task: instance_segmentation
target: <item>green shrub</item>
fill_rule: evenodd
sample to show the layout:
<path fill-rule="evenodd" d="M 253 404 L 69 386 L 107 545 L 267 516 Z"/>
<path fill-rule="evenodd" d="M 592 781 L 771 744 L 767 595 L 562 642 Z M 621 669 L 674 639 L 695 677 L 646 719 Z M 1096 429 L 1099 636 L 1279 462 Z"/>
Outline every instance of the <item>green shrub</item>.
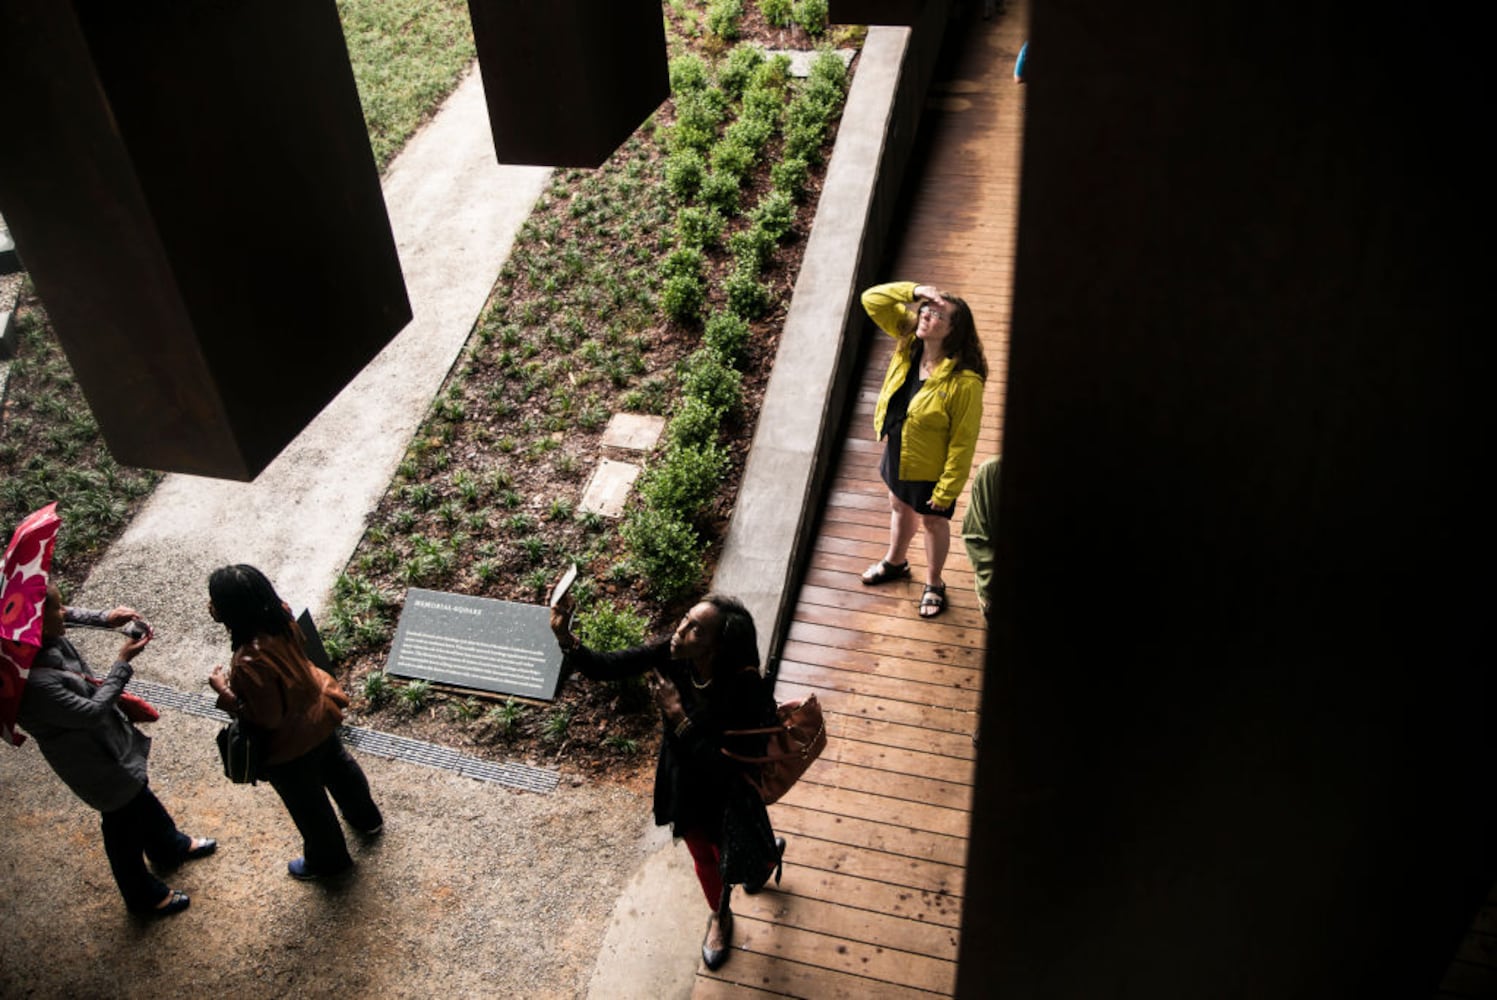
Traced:
<path fill-rule="evenodd" d="M 714 409 L 723 412 L 731 411 L 740 403 L 742 388 L 742 376 L 738 371 L 725 363 L 725 359 L 717 351 L 703 347 L 694 352 L 682 363 L 681 378 L 681 388 L 683 395 L 689 398 L 698 398 Z"/>
<path fill-rule="evenodd" d="M 714 170 L 706 177 L 701 186 L 700 199 L 704 205 L 717 211 L 725 217 L 737 215 L 741 190 L 741 179 L 730 172 L 722 170 Z"/>
<path fill-rule="evenodd" d="M 758 6 L 762 15 L 769 24 L 774 27 L 784 28 L 789 27 L 792 22 L 792 0 L 759 0 Z"/>
<path fill-rule="evenodd" d="M 703 273 L 705 258 L 701 250 L 694 247 L 679 247 L 668 255 L 663 261 L 660 268 L 660 276 L 665 280 L 675 277 L 684 276 L 700 279 Z"/>
<path fill-rule="evenodd" d="M 706 87 L 710 81 L 710 73 L 704 60 L 693 54 L 688 53 L 669 60 L 669 76 L 671 93 L 677 95 L 691 91 L 697 91 Z"/>
<path fill-rule="evenodd" d="M 757 151 L 754 147 L 739 139 L 725 137 L 714 146 L 711 155 L 711 161 L 714 172 L 729 174 L 735 179 L 735 183 L 745 177 L 757 159 Z"/>
<path fill-rule="evenodd" d="M 715 94 L 710 90 L 686 92 L 675 100 L 677 128 L 685 128 L 715 135 L 716 129 L 723 122 L 727 102 L 725 96 L 719 91 Z"/>
<path fill-rule="evenodd" d="M 764 123 L 772 129 L 777 126 L 783 114 L 785 103 L 782 93 L 778 88 L 752 87 L 745 91 L 740 110 L 740 120 L 747 119 Z"/>
<path fill-rule="evenodd" d="M 665 185 L 668 192 L 679 201 L 688 201 L 696 196 L 706 172 L 706 163 L 701 153 L 691 148 L 680 148 L 667 157 L 665 165 Z"/>
<path fill-rule="evenodd" d="M 667 131 L 664 143 L 668 153 L 675 153 L 688 149 L 704 153 L 708 150 L 716 139 L 715 129 L 707 129 L 679 122 Z"/>
<path fill-rule="evenodd" d="M 776 92 L 782 91 L 789 80 L 791 63 L 788 56 L 782 53 L 766 60 L 755 69 L 749 84 L 749 88 L 766 89 Z"/>
<path fill-rule="evenodd" d="M 724 217 L 717 210 L 695 206 L 689 206 L 679 210 L 676 219 L 676 233 L 678 245 L 684 247 L 707 248 L 718 244 L 726 225 Z"/>
<path fill-rule="evenodd" d="M 762 118 L 744 117 L 736 121 L 725 130 L 723 140 L 718 144 L 719 148 L 725 143 L 735 143 L 744 146 L 757 156 L 774 133 L 774 121 Z"/>
<path fill-rule="evenodd" d="M 692 323 L 700 317 L 705 302 L 706 290 L 700 277 L 689 275 L 674 275 L 665 281 L 661 294 L 661 306 L 669 316 L 681 323 Z"/>
<path fill-rule="evenodd" d="M 841 107 L 843 96 L 843 90 L 839 85 L 824 78 L 811 77 L 802 87 L 796 101 L 804 102 L 820 110 L 823 122 L 829 121 Z"/>
<path fill-rule="evenodd" d="M 795 204 L 788 195 L 780 191 L 771 191 L 762 198 L 750 217 L 751 223 L 760 227 L 776 240 L 781 240 L 790 232 L 795 220 Z"/>
<path fill-rule="evenodd" d="M 750 336 L 749 324 L 739 315 L 726 311 L 720 311 L 713 314 L 706 323 L 702 339 L 704 346 L 715 351 L 726 362 L 734 367 L 739 367 Z"/>
<path fill-rule="evenodd" d="M 792 12 L 793 20 L 811 36 L 818 36 L 825 32 L 828 22 L 828 0 L 795 0 Z"/>
<path fill-rule="evenodd" d="M 725 41 L 732 41 L 739 36 L 739 22 L 744 12 L 743 0 L 711 0 L 708 7 L 706 23 L 710 33 Z"/>
<path fill-rule="evenodd" d="M 724 284 L 727 306 L 729 310 L 746 319 L 759 319 L 768 311 L 771 299 L 770 289 L 758 280 L 757 269 L 744 268 L 741 264 L 729 275 Z"/>
<path fill-rule="evenodd" d="M 667 426 L 666 435 L 669 447 L 692 447 L 704 445 L 714 441 L 721 423 L 722 413 L 700 398 L 687 397 L 682 402 Z"/>
<path fill-rule="evenodd" d="M 783 153 L 786 158 L 796 157 L 804 159 L 809 163 L 819 163 L 821 159 L 821 147 L 825 139 L 825 126 L 814 121 L 802 121 L 788 122 L 785 129 Z"/>
<path fill-rule="evenodd" d="M 774 190 L 783 192 L 798 202 L 804 194 L 806 181 L 809 175 L 810 164 L 801 156 L 789 156 L 770 168 L 771 183 Z"/>
<path fill-rule="evenodd" d="M 734 47 L 719 64 L 717 71 L 717 81 L 719 86 L 730 95 L 736 98 L 743 94 L 755 70 L 764 60 L 764 55 L 757 45 L 745 42 Z"/>
<path fill-rule="evenodd" d="M 689 523 L 715 494 L 728 467 L 728 454 L 714 442 L 697 446 L 673 447 L 667 451 L 662 461 L 652 466 L 639 485 L 639 496 L 655 510 L 666 512 Z"/>
<path fill-rule="evenodd" d="M 777 242 L 775 238 L 761 226 L 755 225 L 736 233 L 729 237 L 728 247 L 739 269 L 758 275 L 773 253 Z"/>
<path fill-rule="evenodd" d="M 810 72 L 810 80 L 825 80 L 834 84 L 841 90 L 845 90 L 847 82 L 847 65 L 837 53 L 829 48 L 822 48 L 813 60 Z"/>
<path fill-rule="evenodd" d="M 696 590 L 703 574 L 701 542 L 692 527 L 667 513 L 639 506 L 623 522 L 620 531 L 629 550 L 634 569 L 645 581 L 651 594 L 663 601 L 673 601 Z"/>
<path fill-rule="evenodd" d="M 577 615 L 575 631 L 578 638 L 593 651 L 610 652 L 628 648 L 642 644 L 646 640 L 649 623 L 647 617 L 604 601 Z"/>

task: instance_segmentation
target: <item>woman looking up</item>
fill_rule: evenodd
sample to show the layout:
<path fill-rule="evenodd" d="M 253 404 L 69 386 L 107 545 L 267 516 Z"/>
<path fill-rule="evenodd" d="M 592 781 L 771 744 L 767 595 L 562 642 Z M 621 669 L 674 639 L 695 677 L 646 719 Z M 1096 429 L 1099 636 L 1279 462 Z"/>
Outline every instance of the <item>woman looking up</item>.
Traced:
<path fill-rule="evenodd" d="M 946 587 L 942 573 L 950 546 L 950 518 L 970 472 L 982 415 L 982 399 L 987 365 L 969 306 L 961 299 L 925 284 L 898 282 L 871 287 L 862 294 L 862 305 L 877 325 L 896 340 L 874 413 L 875 432 L 886 444 L 879 471 L 889 491 L 891 515 L 889 543 L 884 557 L 861 575 L 866 586 L 909 577 L 908 548 L 917 528 L 923 530 L 927 566 L 924 590 L 918 607 L 921 618 L 934 618 L 946 609 Z"/>

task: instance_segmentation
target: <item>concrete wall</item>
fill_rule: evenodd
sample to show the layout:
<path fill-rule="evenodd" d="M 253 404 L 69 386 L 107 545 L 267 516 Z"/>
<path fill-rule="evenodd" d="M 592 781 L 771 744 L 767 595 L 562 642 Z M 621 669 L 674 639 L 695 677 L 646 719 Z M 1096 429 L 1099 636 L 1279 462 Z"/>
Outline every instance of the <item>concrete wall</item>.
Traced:
<path fill-rule="evenodd" d="M 1497 874 L 1497 737 L 1491 640 L 1492 491 L 1484 468 L 1490 448 L 1487 165 L 1470 149 L 1483 101 L 1475 13 L 1405 7 L 1392 14 L 1317 2 L 1252 6 L 1067 0 L 1034 6 L 998 546 L 998 621 L 990 640 L 958 994 L 1035 998 L 1422 997 L 1433 995 L 1460 935 Z"/>

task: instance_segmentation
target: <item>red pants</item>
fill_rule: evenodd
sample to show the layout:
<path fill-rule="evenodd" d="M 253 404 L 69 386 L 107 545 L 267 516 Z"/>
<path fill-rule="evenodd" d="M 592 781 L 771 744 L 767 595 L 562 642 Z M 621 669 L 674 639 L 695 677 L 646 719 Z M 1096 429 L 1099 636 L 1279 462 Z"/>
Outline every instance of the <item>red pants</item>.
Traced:
<path fill-rule="evenodd" d="M 710 907 L 714 910 L 718 908 L 723 888 L 723 884 L 719 871 L 719 862 L 720 856 L 718 848 L 708 837 L 699 830 L 694 830 L 684 835 L 683 839 L 693 859 L 695 871 Z"/>

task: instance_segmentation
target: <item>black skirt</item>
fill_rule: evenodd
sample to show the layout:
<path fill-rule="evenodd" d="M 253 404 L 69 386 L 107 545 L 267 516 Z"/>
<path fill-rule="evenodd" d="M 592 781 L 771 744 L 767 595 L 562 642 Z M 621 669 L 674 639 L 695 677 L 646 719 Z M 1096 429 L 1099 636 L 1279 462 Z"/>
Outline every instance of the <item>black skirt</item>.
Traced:
<path fill-rule="evenodd" d="M 891 494 L 923 516 L 937 516 L 952 519 L 955 505 L 950 505 L 944 510 L 933 510 L 929 504 L 937 481 L 906 480 L 898 478 L 898 457 L 901 446 L 903 421 L 898 421 L 889 428 L 885 438 L 886 446 L 880 464 L 880 475 Z"/>

